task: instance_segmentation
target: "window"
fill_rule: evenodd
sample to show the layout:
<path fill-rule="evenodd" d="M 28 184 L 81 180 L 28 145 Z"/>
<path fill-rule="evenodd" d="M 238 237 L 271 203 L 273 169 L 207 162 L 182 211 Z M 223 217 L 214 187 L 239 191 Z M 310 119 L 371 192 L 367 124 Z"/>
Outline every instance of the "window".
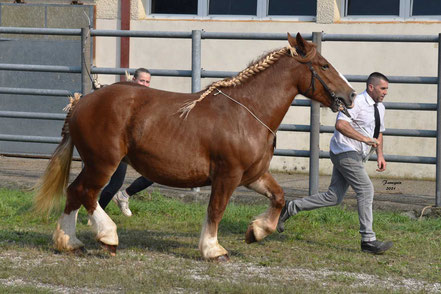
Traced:
<path fill-rule="evenodd" d="M 441 1 L 437 0 L 372 0 L 368 1 L 362 0 L 345 0 L 342 9 L 345 13 L 345 19 L 375 19 L 382 18 L 388 20 L 421 20 L 428 19 L 441 20 Z"/>
<path fill-rule="evenodd" d="M 295 15 L 314 16 L 316 15 L 317 7 L 317 1 L 305 0 L 293 0 L 289 1 L 283 0 L 273 0 L 269 2 L 268 15 Z"/>
<path fill-rule="evenodd" d="M 424 16 L 437 15 L 441 15 L 441 1 L 431 0 L 414 0 L 412 4 L 412 15 L 415 16 Z"/>
<path fill-rule="evenodd" d="M 317 4 L 317 0 L 143 0 L 146 1 L 147 13 L 152 17 L 160 17 L 197 18 L 206 19 L 219 18 L 248 19 L 288 19 L 308 21 L 312 21 L 316 19 Z"/>
<path fill-rule="evenodd" d="M 197 14 L 197 4 L 198 0 L 151 0 L 151 12 L 157 14 Z"/>
<path fill-rule="evenodd" d="M 348 0 L 347 7 L 347 15 L 392 15 L 399 16 L 399 8 L 400 0 L 372 0 L 368 1 L 364 0 Z"/>
<path fill-rule="evenodd" d="M 209 14 L 212 15 L 257 15 L 257 0 L 209 0 Z"/>

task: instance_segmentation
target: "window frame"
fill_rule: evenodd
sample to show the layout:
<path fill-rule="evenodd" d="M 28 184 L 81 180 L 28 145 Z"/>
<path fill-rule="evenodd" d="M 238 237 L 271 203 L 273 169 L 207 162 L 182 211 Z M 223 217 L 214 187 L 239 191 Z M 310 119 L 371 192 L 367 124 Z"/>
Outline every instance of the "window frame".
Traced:
<path fill-rule="evenodd" d="M 414 0 L 400 0 L 399 14 L 398 16 L 392 15 L 364 15 L 360 16 L 352 15 L 348 15 L 348 0 L 340 0 L 340 11 L 343 11 L 341 18 L 344 21 L 441 21 L 441 15 L 431 15 L 417 16 L 413 16 L 412 13 L 413 4 Z"/>
<path fill-rule="evenodd" d="M 280 15 L 268 15 L 269 5 L 269 0 L 257 0 L 257 8 L 256 15 L 224 15 L 208 14 L 209 10 L 209 0 L 198 0 L 197 10 L 197 14 L 164 14 L 152 13 L 151 9 L 152 5 L 152 0 L 143 0 L 144 3 L 147 17 L 155 19 L 189 19 L 212 20 L 247 20 L 264 21 L 273 20 L 284 21 L 282 20 L 291 21 L 299 21 L 316 22 L 316 15 L 312 16 L 308 16 L 296 15 L 292 16 Z"/>

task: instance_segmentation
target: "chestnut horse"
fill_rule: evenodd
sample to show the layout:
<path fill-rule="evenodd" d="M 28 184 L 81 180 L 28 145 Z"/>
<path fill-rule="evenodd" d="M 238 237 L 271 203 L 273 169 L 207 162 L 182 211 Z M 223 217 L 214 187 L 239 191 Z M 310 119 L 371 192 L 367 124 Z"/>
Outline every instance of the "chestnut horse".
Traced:
<path fill-rule="evenodd" d="M 98 194 L 122 160 L 128 163 L 138 172 L 156 183 L 177 187 L 197 187 L 211 185 L 211 194 L 199 243 L 199 248 L 204 259 L 228 261 L 228 253 L 217 241 L 218 226 L 231 195 L 237 187 L 243 185 L 269 198 L 270 205 L 267 211 L 257 217 L 250 223 L 245 236 L 247 243 L 259 241 L 275 231 L 280 212 L 284 204 L 284 192 L 268 171 L 275 145 L 275 133 L 296 95 L 300 93 L 329 107 L 335 112 L 340 108 L 351 107 L 355 94 L 354 90 L 339 72 L 317 52 L 314 44 L 305 41 L 298 33 L 295 39 L 288 34 L 289 46 L 271 52 L 264 56 L 234 77 L 213 83 L 205 91 L 189 94 L 168 92 L 140 86 L 130 82 L 117 83 L 103 88 L 74 101 L 66 119 L 62 134 L 62 141 L 56 149 L 42 178 L 35 199 L 37 210 L 48 212 L 59 201 L 66 191 L 73 148 L 76 147 L 84 164 L 82 171 L 68 187 L 65 208 L 53 236 L 56 249 L 64 251 L 83 249 L 83 244 L 76 236 L 76 217 L 81 204 L 85 207 L 98 241 L 114 256 L 118 242 L 116 225 L 97 203 Z"/>

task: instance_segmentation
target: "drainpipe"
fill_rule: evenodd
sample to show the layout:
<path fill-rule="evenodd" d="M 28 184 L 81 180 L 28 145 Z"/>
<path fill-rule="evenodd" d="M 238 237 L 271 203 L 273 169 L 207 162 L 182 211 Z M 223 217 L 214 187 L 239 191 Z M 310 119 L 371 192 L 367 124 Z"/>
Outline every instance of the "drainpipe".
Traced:
<path fill-rule="evenodd" d="M 120 40 L 120 68 L 129 68 L 129 63 L 130 43 L 130 38 L 128 37 L 121 37 Z M 130 0 L 121 0 L 121 18 L 120 29 L 123 30 L 130 30 Z M 126 79 L 125 75 L 120 75 L 120 81 L 125 81 Z"/>

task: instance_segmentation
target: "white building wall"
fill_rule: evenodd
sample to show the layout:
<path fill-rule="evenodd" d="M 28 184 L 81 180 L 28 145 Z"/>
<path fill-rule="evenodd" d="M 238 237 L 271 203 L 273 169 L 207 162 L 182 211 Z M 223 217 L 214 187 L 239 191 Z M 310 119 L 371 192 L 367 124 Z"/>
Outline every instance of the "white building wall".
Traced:
<path fill-rule="evenodd" d="M 391 34 L 438 35 L 441 31 L 441 22 L 350 22 L 340 21 L 337 2 L 330 0 L 319 1 L 317 22 L 274 21 L 208 20 L 157 18 L 150 18 L 145 15 L 145 8 L 141 0 L 132 0 L 131 30 L 164 31 L 180 31 L 203 30 L 213 32 L 224 32 L 307 33 L 323 31 L 329 34 Z M 424 43 L 325 42 L 322 45 L 322 54 L 345 75 L 367 75 L 375 70 L 390 76 L 437 76 L 437 44 Z M 145 67 L 152 69 L 191 69 L 191 40 L 130 38 L 130 68 Z M 245 68 L 250 61 L 267 51 L 286 45 L 286 41 L 202 40 L 202 67 L 207 70 L 218 70 L 239 71 Z M 403 155 L 435 156 L 435 138 L 412 138 L 387 136 L 384 140 L 384 154 Z M 421 129 L 432 130 L 436 129 L 436 113 L 426 111 L 397 111 L 391 110 L 386 113 L 386 127 L 405 129 Z M 389 93 L 385 101 L 396 102 L 413 102 L 436 103 L 436 85 L 414 85 L 390 84 Z M 119 67 L 119 38 L 99 37 L 96 43 L 96 67 Z M 435 166 L 418 164 L 389 163 L 387 171 L 381 174 L 382 177 L 435 178 Z M 97 0 L 96 29 L 119 29 L 119 9 L 117 0 Z M 191 78 L 165 77 L 153 77 L 151 87 L 172 91 L 191 92 Z M 309 134 L 278 132 L 278 148 L 309 150 Z M 274 156 L 270 168 L 278 170 L 308 172 L 308 159 Z M 309 108 L 297 107 L 290 110 L 282 123 L 301 124 L 309 124 Z M 322 125 L 334 125 L 336 114 L 322 107 L 321 116 Z M 331 162 L 323 158 L 320 162 L 320 173 L 331 174 Z M 328 151 L 330 134 L 320 134 L 320 148 Z M 100 83 L 110 83 L 116 81 L 116 77 L 100 75 Z M 377 175 L 374 162 L 370 162 L 367 169 L 371 175 Z M 354 83 L 354 88 L 359 92 L 364 91 L 364 84 Z M 214 79 L 202 79 L 202 88 L 211 83 Z"/>

